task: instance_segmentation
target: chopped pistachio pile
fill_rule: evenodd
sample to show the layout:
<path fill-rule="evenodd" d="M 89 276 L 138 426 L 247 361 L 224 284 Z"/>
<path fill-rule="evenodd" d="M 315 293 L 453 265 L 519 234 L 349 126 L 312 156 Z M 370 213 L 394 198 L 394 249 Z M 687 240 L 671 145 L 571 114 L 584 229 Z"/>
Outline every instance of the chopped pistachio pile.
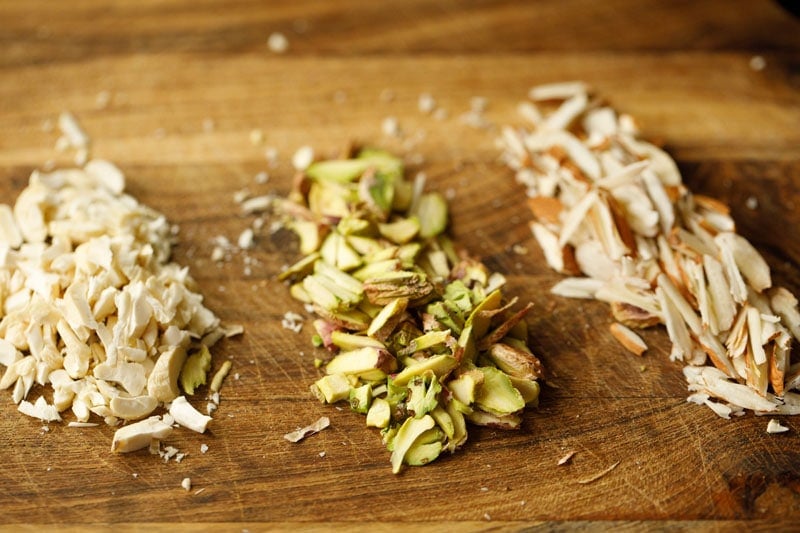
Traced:
<path fill-rule="evenodd" d="M 524 405 L 537 403 L 542 366 L 528 347 L 528 328 L 523 320 L 532 304 L 512 313 L 516 298 L 506 302 L 500 290 L 506 279 L 457 250 L 444 234 L 448 221 L 448 206 L 437 192 L 423 192 L 424 182 L 404 180 L 402 162 L 386 152 L 364 149 L 354 158 L 315 162 L 297 179 L 290 198 L 278 201 L 277 210 L 287 216 L 286 224 L 299 235 L 303 258 L 280 274 L 280 280 L 291 280 L 291 295 L 314 308 L 316 314 L 314 343 L 335 354 L 323 364 L 325 375 L 310 387 L 315 396 L 324 403 L 348 402 L 352 410 L 365 415 L 367 426 L 379 428 L 390 455 L 394 474 L 404 465 L 424 465 L 436 459 L 445 450 L 453 452 L 466 443 L 468 423 L 507 429 L 519 428 Z"/>

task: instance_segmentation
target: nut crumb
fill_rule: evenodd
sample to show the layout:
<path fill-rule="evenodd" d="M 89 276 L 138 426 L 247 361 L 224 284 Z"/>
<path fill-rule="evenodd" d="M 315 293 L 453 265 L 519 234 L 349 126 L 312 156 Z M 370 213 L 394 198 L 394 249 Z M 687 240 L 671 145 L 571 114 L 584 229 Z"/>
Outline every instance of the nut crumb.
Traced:
<path fill-rule="evenodd" d="M 557 465 L 560 466 L 567 464 L 568 464 L 576 453 L 576 451 L 572 450 L 571 450 L 558 460 Z"/>
<path fill-rule="evenodd" d="M 192 484 L 191 485 L 191 480 L 188 476 L 181 481 L 181 486 L 184 490 L 188 491 L 191 490 Z"/>
<path fill-rule="evenodd" d="M 289 48 L 289 42 L 287 38 L 283 33 L 279 32 L 273 32 L 269 37 L 267 43 L 269 50 L 274 53 L 279 54 L 285 53 Z"/>
<path fill-rule="evenodd" d="M 766 61 L 764 57 L 759 55 L 755 55 L 750 59 L 749 64 L 750 68 L 754 71 L 758 72 L 763 70 L 766 66 Z"/>
<path fill-rule="evenodd" d="M 774 434 L 788 432 L 789 428 L 780 424 L 780 422 L 776 419 L 771 419 L 768 423 L 766 431 L 770 434 Z"/>
<path fill-rule="evenodd" d="M 384 118 L 381 124 L 381 128 L 384 135 L 391 137 L 401 137 L 401 132 L 398 120 L 395 116 L 389 116 Z"/>

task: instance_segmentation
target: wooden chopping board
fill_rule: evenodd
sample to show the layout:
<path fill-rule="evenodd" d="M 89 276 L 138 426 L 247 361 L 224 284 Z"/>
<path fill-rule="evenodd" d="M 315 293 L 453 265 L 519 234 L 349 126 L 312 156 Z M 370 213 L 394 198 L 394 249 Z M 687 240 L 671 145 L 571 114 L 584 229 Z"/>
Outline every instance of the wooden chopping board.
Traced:
<path fill-rule="evenodd" d="M 533 83 L 583 78 L 621 110 L 635 115 L 647 137 L 661 140 L 679 162 L 689 188 L 728 201 L 742 233 L 759 248 L 771 264 L 776 282 L 800 293 L 800 127 L 800 94 L 786 77 L 796 73 L 796 56 L 767 56 L 768 69 L 754 72 L 743 53 L 626 54 L 547 52 L 525 55 L 330 57 L 169 52 L 145 55 L 95 56 L 41 66 L 6 63 L 0 82 L 0 198 L 11 204 L 33 169 L 52 159 L 67 165 L 70 158 L 53 150 L 57 133 L 42 131 L 42 122 L 71 109 L 93 139 L 93 155 L 115 161 L 128 176 L 128 191 L 181 227 L 173 259 L 190 267 L 210 306 L 225 322 L 244 324 L 245 335 L 216 345 L 215 367 L 228 358 L 234 362 L 211 430 L 205 436 L 177 431 L 168 443 L 189 454 L 181 463 L 165 463 L 145 453 L 113 456 L 109 451 L 113 427 L 78 429 L 43 424 L 17 413 L 7 391 L 0 394 L 0 494 L 1 522 L 74 525 L 77 529 L 115 522 L 132 529 L 145 524 L 218 524 L 230 529 L 307 527 L 329 530 L 369 524 L 378 531 L 404 524 L 430 529 L 475 530 L 491 527 L 514 529 L 535 523 L 613 521 L 631 529 L 672 523 L 709 529 L 800 518 L 800 423 L 783 417 L 788 434 L 766 435 L 767 418 L 750 415 L 729 421 L 686 401 L 687 392 L 679 364 L 668 362 L 669 342 L 658 327 L 643 334 L 651 349 L 640 359 L 625 352 L 607 332 L 611 319 L 605 304 L 556 298 L 548 290 L 560 277 L 550 271 L 529 231 L 523 192 L 499 161 L 494 130 L 471 129 L 458 119 L 476 95 L 488 98 L 487 118 L 495 125 L 517 122 L 515 107 Z M 262 231 L 253 250 L 218 265 L 209 260 L 215 235 L 234 240 L 253 218 L 241 215 L 232 195 L 237 191 L 286 194 L 292 179 L 290 155 L 302 145 L 312 145 L 321 156 L 332 155 L 352 141 L 386 147 L 407 157 L 409 173 L 426 172 L 429 187 L 452 195 L 452 235 L 492 268 L 508 275 L 508 292 L 536 305 L 529 321 L 534 348 L 553 376 L 537 408 L 526 412 L 523 428 L 515 433 L 473 427 L 463 451 L 394 477 L 377 432 L 364 428 L 363 417 L 316 402 L 307 390 L 316 377 L 310 319 L 298 335 L 281 327 L 281 316 L 289 310 L 308 316 L 275 278 L 281 267 L 299 257 L 295 240 L 287 231 Z M 332 427 L 295 445 L 282 435 L 325 415 Z M 417 111 L 417 97 L 429 91 L 449 116 L 440 121 Z M 396 116 L 405 136 L 395 140 L 382 134 L 381 121 Z M 278 166 L 271 169 L 264 155 L 267 146 L 278 150 Z M 614 470 L 591 484 L 578 483 L 619 462 Z M 107 90 L 110 102 L 98 110 L 96 95 Z M 250 143 L 252 129 L 264 131 L 263 143 Z M 577 452 L 568 466 L 555 463 L 569 451 Z M 270 172 L 266 185 L 253 180 L 260 171 Z M 194 488 L 187 492 L 179 484 L 190 476 Z"/>

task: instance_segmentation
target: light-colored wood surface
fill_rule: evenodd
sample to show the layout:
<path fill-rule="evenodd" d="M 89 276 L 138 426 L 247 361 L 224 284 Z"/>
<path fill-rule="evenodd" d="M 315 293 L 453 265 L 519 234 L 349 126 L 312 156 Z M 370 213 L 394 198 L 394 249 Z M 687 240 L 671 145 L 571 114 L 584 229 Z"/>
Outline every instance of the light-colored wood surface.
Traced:
<path fill-rule="evenodd" d="M 604 304 L 554 298 L 547 293 L 555 281 L 528 229 L 523 193 L 498 160 L 494 131 L 475 130 L 458 121 L 475 95 L 488 98 L 487 118 L 497 125 L 516 121 L 515 108 L 532 84 L 569 79 L 585 79 L 618 108 L 637 117 L 648 137 L 660 140 L 679 162 L 689 188 L 729 201 L 740 229 L 768 258 L 778 282 L 800 293 L 800 90 L 800 23 L 770 2 L 603 2 L 404 2 L 229 3 L 176 1 L 168 2 L 0 2 L 0 199 L 12 203 L 33 170 L 51 159 L 69 161 L 53 149 L 57 133 L 42 131 L 42 122 L 71 109 L 93 138 L 93 154 L 115 161 L 128 174 L 128 191 L 181 226 L 174 260 L 189 265 L 211 308 L 226 321 L 245 324 L 245 336 L 218 344 L 214 364 L 231 357 L 239 380 L 228 378 L 211 432 L 202 436 L 179 431 L 169 443 L 190 454 L 181 464 L 165 464 L 146 454 L 115 456 L 108 451 L 113 428 L 74 429 L 51 423 L 50 430 L 16 412 L 7 391 L 0 392 L 0 506 L 3 524 L 95 525 L 120 522 L 122 531 L 147 523 L 194 523 L 229 529 L 285 529 L 299 525 L 336 530 L 369 523 L 459 530 L 584 527 L 737 529 L 770 527 L 770 520 L 800 518 L 800 423 L 787 417 L 788 435 L 766 435 L 767 418 L 749 415 L 729 422 L 685 401 L 687 389 L 678 365 L 669 362 L 666 334 L 657 328 L 643 334 L 651 347 L 642 360 L 625 353 L 607 332 L 610 316 Z M 232 194 L 245 187 L 256 193 L 287 193 L 291 181 L 290 156 L 298 147 L 310 143 L 320 155 L 332 154 L 351 141 L 388 147 L 407 157 L 410 172 L 425 171 L 431 188 L 454 193 L 452 234 L 491 267 L 508 275 L 510 293 L 537 304 L 530 321 L 534 348 L 554 377 L 537 410 L 530 410 L 519 433 L 474 428 L 462 452 L 394 477 L 377 433 L 366 429 L 361 416 L 318 404 L 307 391 L 315 376 L 310 320 L 299 335 L 282 328 L 280 318 L 286 310 L 304 312 L 273 277 L 299 254 L 289 232 L 259 234 L 249 276 L 241 253 L 220 267 L 209 261 L 214 235 L 234 239 L 253 219 L 240 215 Z M 283 433 L 329 415 L 333 427 L 296 445 L 284 441 Z M 429 91 L 450 116 L 440 122 L 417 111 L 417 97 Z M 290 38 L 290 52 L 277 56 L 266 49 L 267 36 L 278 29 Z M 382 119 L 397 116 L 406 138 L 389 140 L 381 132 Z M 620 460 L 614 471 L 588 486 L 576 483 Z M 263 154 L 267 145 L 279 149 L 278 167 L 270 169 Z M 255 147 L 248 138 L 254 127 L 264 131 L 264 144 Z M 98 110 L 95 99 L 104 90 L 112 96 L 109 105 Z M 753 71 L 749 60 L 760 53 L 767 68 Z M 569 466 L 555 464 L 569 449 L 577 452 Z M 268 170 L 267 184 L 255 184 L 254 174 Z M 195 489 L 186 493 L 179 482 L 190 476 Z"/>

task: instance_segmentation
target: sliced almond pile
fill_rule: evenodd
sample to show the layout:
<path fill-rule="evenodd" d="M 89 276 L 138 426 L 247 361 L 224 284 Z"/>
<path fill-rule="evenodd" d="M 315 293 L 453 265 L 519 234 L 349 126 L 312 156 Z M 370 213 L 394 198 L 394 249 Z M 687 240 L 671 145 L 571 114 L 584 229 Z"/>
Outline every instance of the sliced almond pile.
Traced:
<path fill-rule="evenodd" d="M 46 173 L 35 171 L 13 207 L 0 205 L 0 363 L 5 367 L 0 388 L 12 390 L 12 398 L 21 412 L 46 421 L 60 421 L 65 410 L 72 410 L 72 421 L 82 425 L 97 417 L 110 425 L 142 419 L 118 431 L 112 450 L 131 452 L 169 434 L 172 425 L 152 414 L 160 407 L 172 403 L 174 417 L 163 416 L 201 432 L 210 419 L 195 412 L 180 394 L 179 376 L 185 389 L 204 383 L 210 360 L 204 369 L 195 363 L 199 358 L 187 355 L 203 346 L 211 346 L 227 333 L 216 316 L 205 306 L 187 269 L 169 261 L 172 233 L 165 217 L 124 194 L 125 178 L 119 169 L 107 161 L 91 160 L 83 167 Z"/>
<path fill-rule="evenodd" d="M 530 225 L 549 266 L 569 276 L 552 288 L 554 293 L 569 297 L 598 299 L 609 303 L 616 322 L 610 331 L 628 349 L 640 355 L 647 347 L 631 329 L 664 324 L 672 343 L 671 358 L 701 368 L 685 372 L 696 402 L 708 404 L 722 417 L 744 409 L 797 414 L 800 395 L 791 391 L 800 385 L 800 365 L 789 358 L 792 340 L 800 335 L 797 300 L 784 288 L 773 287 L 768 265 L 756 249 L 737 232 L 727 206 L 713 198 L 692 194 L 684 185 L 676 164 L 666 152 L 640 138 L 632 117 L 619 113 L 591 94 L 584 84 L 572 82 L 535 87 L 520 110 L 528 125 L 502 128 L 503 159 L 516 173 L 516 180 L 526 187 L 529 205 L 536 220 Z M 711 403 L 709 396 L 729 405 Z"/>

